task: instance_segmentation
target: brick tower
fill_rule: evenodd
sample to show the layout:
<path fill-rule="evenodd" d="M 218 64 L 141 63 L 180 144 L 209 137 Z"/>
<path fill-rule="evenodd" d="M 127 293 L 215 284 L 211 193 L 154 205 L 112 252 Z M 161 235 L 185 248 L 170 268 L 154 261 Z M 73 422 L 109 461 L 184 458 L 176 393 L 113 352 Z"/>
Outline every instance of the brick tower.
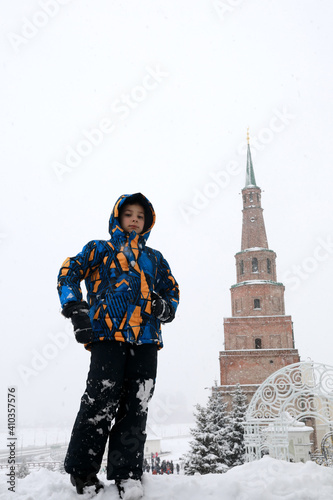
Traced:
<path fill-rule="evenodd" d="M 232 317 L 224 318 L 224 330 L 225 350 L 220 353 L 220 371 L 221 383 L 220 390 L 224 392 L 227 398 L 238 382 L 250 401 L 254 393 L 261 383 L 271 374 L 287 365 L 301 361 L 294 345 L 292 317 L 285 315 L 284 294 L 285 286 L 277 281 L 276 270 L 276 255 L 274 251 L 269 249 L 261 204 L 261 190 L 256 184 L 248 138 L 246 177 L 246 184 L 242 190 L 243 208 L 242 236 L 241 251 L 236 254 L 237 283 L 231 286 Z"/>

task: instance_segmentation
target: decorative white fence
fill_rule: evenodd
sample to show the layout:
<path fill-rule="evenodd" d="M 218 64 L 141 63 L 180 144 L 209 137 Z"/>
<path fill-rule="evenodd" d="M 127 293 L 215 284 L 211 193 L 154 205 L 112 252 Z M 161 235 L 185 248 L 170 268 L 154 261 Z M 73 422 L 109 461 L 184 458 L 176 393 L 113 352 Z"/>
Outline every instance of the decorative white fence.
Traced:
<path fill-rule="evenodd" d="M 245 435 L 246 457 L 247 461 L 257 460 L 267 453 L 276 458 L 290 461 L 288 431 L 291 418 L 298 421 L 303 421 L 308 418 L 323 424 L 329 429 L 333 429 L 333 367 L 311 362 L 301 362 L 284 367 L 267 378 L 257 390 L 251 401 L 245 417 Z"/>

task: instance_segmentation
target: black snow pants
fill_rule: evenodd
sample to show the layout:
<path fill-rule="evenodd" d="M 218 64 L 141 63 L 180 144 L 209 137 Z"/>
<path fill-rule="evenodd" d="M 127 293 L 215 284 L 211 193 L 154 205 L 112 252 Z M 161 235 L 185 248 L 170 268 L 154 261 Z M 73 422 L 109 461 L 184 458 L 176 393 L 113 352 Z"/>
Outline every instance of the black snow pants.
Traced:
<path fill-rule="evenodd" d="M 67 473 L 78 475 L 89 475 L 99 471 L 108 438 L 109 442 L 107 465 L 107 479 L 125 479 L 130 478 L 139 479 L 142 475 L 148 406 L 148 402 L 152 397 L 154 390 L 157 366 L 157 346 L 153 344 L 138 345 L 115 341 L 102 341 L 92 345 L 91 358 L 86 388 L 81 400 L 80 408 L 73 429 L 64 465 Z"/>

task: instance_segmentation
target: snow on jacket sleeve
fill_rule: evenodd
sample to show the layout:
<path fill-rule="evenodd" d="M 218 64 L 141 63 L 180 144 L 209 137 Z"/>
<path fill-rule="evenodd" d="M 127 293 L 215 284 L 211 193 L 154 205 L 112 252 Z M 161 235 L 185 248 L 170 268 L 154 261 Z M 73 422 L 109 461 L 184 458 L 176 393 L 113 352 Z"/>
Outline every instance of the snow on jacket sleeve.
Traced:
<path fill-rule="evenodd" d="M 82 292 L 80 284 L 81 281 L 89 276 L 99 265 L 102 259 L 101 249 L 97 241 L 91 241 L 86 245 L 85 245 L 82 251 L 74 257 L 67 258 L 62 265 L 58 277 L 58 292 L 62 308 L 68 303 L 72 301 L 75 302 L 82 300 Z"/>
<path fill-rule="evenodd" d="M 168 263 L 160 252 L 156 252 L 158 256 L 157 282 L 155 289 L 156 292 L 173 307 L 176 313 L 179 301 L 179 289 L 178 284 L 175 279 L 171 272 L 170 267 Z"/>

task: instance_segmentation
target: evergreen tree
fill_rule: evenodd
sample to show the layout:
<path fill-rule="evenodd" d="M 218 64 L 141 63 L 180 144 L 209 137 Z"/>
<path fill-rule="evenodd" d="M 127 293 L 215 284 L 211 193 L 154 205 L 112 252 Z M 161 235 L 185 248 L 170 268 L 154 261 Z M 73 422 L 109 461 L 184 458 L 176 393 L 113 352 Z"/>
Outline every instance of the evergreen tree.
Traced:
<path fill-rule="evenodd" d="M 62 461 L 59 465 L 59 472 L 62 474 L 66 474 L 65 467 L 64 469 L 64 464 Z"/>
<path fill-rule="evenodd" d="M 25 460 L 23 462 L 18 465 L 17 476 L 19 478 L 24 478 L 28 475 L 30 474 L 29 468 Z"/>
<path fill-rule="evenodd" d="M 49 463 L 46 463 L 44 467 L 49 470 L 51 471 L 55 471 L 55 464 L 51 462 L 47 462 Z"/>
<path fill-rule="evenodd" d="M 228 465 L 232 467 L 243 464 L 245 460 L 244 432 L 244 428 L 243 424 L 248 404 L 246 396 L 243 392 L 239 384 L 238 383 L 232 395 L 232 406 L 229 418 L 229 425 L 227 430 L 228 434 L 229 448 Z"/>
<path fill-rule="evenodd" d="M 220 473 L 226 472 L 229 461 L 229 441 L 228 430 L 230 425 L 228 412 L 227 411 L 228 404 L 224 399 L 222 392 L 218 390 L 216 381 L 215 386 L 212 390 L 212 393 L 208 400 L 207 409 L 207 413 L 211 431 L 214 436 L 213 448 L 218 458 L 215 472 Z"/>
<path fill-rule="evenodd" d="M 210 446 L 213 439 L 208 430 L 207 413 L 205 408 L 197 403 L 196 408 L 196 413 L 194 414 L 196 421 L 196 427 L 190 430 L 193 439 L 190 443 L 190 452 L 185 457 L 184 471 L 186 475 L 194 475 L 195 473 L 206 474 L 210 472 L 212 468 L 214 468 L 217 457 L 210 454 Z"/>
<path fill-rule="evenodd" d="M 227 463 L 229 450 L 226 435 L 228 420 L 226 409 L 227 403 L 224 402 L 222 394 L 218 391 L 215 385 L 206 407 L 199 405 L 196 406 L 196 427 L 190 430 L 193 439 L 190 443 L 190 451 L 185 457 L 185 464 L 184 469 L 186 475 L 192 475 L 196 473 L 204 474 L 213 473 L 221 473 L 227 470 L 226 461 Z"/>

